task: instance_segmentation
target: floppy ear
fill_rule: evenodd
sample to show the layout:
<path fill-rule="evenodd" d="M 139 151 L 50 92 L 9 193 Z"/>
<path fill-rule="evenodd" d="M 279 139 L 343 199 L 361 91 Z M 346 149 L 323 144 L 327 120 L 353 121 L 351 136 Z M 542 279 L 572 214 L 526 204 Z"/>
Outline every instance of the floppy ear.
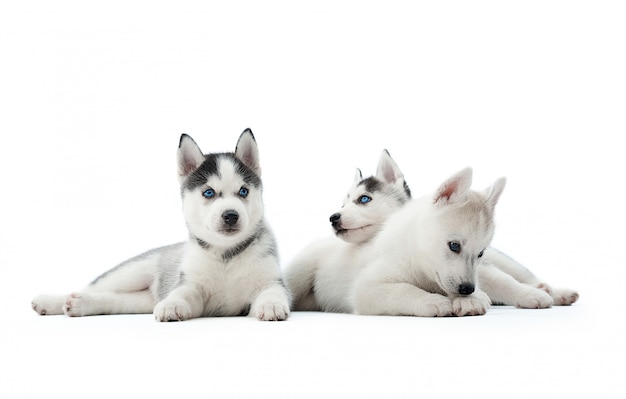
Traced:
<path fill-rule="evenodd" d="M 486 202 L 490 207 L 492 211 L 493 211 L 506 184 L 506 178 L 502 177 L 497 180 L 493 185 L 485 190 L 485 195 L 486 193 L 487 198 Z"/>
<path fill-rule="evenodd" d="M 457 202 L 464 201 L 470 189 L 472 181 L 472 168 L 466 168 L 446 180 L 438 189 L 435 194 L 433 203 L 438 204 L 447 204 Z"/>
<path fill-rule="evenodd" d="M 382 153 L 378 164 L 376 176 L 379 179 L 391 184 L 398 182 L 404 182 L 404 178 L 402 173 L 396 163 L 391 157 L 388 151 L 385 149 Z"/>
<path fill-rule="evenodd" d="M 260 178 L 261 174 L 261 169 L 259 159 L 259 153 L 256 141 L 252 132 L 251 129 L 248 128 L 242 132 L 236 146 L 235 155 L 241 162 L 256 173 Z"/>
<path fill-rule="evenodd" d="M 354 178 L 354 182 L 353 182 L 355 185 L 359 183 L 363 179 L 361 170 L 358 167 L 355 172 Z"/>
<path fill-rule="evenodd" d="M 186 134 L 182 134 L 180 138 L 179 145 L 177 153 L 179 181 L 182 181 L 187 176 L 194 171 L 204 162 L 205 158 L 201 150 L 192 138 Z"/>

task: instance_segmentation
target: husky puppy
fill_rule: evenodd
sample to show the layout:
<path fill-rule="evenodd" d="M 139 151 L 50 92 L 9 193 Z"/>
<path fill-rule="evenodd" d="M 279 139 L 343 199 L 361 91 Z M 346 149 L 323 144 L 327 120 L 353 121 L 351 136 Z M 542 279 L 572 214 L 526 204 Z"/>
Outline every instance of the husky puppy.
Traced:
<path fill-rule="evenodd" d="M 178 173 L 181 189 L 184 218 L 189 231 L 188 241 L 151 250 L 126 261 L 101 275 L 83 290 L 66 296 L 44 295 L 36 297 L 32 302 L 33 309 L 41 315 L 62 314 L 73 316 L 132 313 L 153 313 L 156 321 L 179 321 L 206 316 L 225 316 L 250 315 L 262 320 L 285 320 L 289 314 L 288 293 L 282 281 L 275 239 L 264 218 L 261 175 L 257 144 L 250 129 L 246 129 L 240 136 L 234 153 L 215 153 L 204 155 L 192 138 L 185 134 L 181 135 L 178 151 Z"/>
<path fill-rule="evenodd" d="M 390 215 L 410 200 L 411 194 L 402 174 L 395 162 L 385 149 L 380 157 L 376 175 L 364 179 L 360 170 L 357 169 L 353 182 L 340 211 L 330 216 L 330 221 L 339 240 L 332 237 L 315 242 L 306 248 L 299 254 L 285 271 L 285 281 L 292 295 L 292 310 L 339 312 L 352 313 L 349 293 L 355 277 L 367 259 L 366 255 L 372 239 L 376 236 Z"/>
<path fill-rule="evenodd" d="M 434 195 L 414 200 L 393 214 L 384 228 L 377 237 L 370 252 L 370 260 L 356 280 L 352 294 L 356 313 L 376 315 L 405 315 L 416 316 L 483 315 L 490 306 L 490 297 L 477 287 L 480 259 L 489 245 L 494 233 L 494 209 L 505 185 L 505 178 L 498 179 L 486 192 L 471 192 L 472 170 L 467 168 L 454 175 L 441 184 Z"/>

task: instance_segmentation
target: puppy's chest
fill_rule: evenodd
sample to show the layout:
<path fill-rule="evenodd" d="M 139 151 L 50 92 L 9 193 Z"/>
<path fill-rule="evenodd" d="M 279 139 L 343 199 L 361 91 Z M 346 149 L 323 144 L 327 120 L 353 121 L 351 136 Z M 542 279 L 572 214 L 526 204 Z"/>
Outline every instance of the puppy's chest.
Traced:
<path fill-rule="evenodd" d="M 251 265 L 246 262 L 238 262 L 232 260 L 228 262 L 218 261 L 198 263 L 188 265 L 183 269 L 187 278 L 200 286 L 203 290 L 212 295 L 233 293 L 231 292 L 235 291 L 239 292 L 248 289 L 251 271 Z"/>
<path fill-rule="evenodd" d="M 261 289 L 265 287 L 275 276 L 270 266 L 274 265 L 269 258 L 260 257 L 257 251 L 250 247 L 243 253 L 226 261 L 220 256 L 212 256 L 209 252 L 192 249 L 182 263 L 181 270 L 184 275 L 183 284 L 191 284 L 200 292 L 204 301 L 204 316 L 234 316 L 246 314 Z"/>

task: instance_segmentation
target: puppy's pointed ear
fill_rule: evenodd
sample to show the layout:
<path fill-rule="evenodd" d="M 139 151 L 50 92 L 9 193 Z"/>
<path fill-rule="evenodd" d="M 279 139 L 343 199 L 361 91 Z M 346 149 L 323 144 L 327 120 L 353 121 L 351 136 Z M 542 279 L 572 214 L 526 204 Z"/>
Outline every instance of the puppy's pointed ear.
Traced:
<path fill-rule="evenodd" d="M 486 202 L 490 207 L 493 212 L 497 203 L 499 199 L 506 184 L 506 178 L 502 177 L 497 180 L 493 185 L 485 190 L 485 194 L 487 198 Z"/>
<path fill-rule="evenodd" d="M 363 180 L 362 173 L 360 169 L 358 167 L 355 172 L 354 179 L 353 183 L 356 185 L 357 184 L 362 180 Z"/>
<path fill-rule="evenodd" d="M 177 154 L 178 166 L 178 173 L 179 181 L 181 181 L 200 166 L 204 162 L 205 158 L 201 150 L 192 138 L 186 134 L 182 134 L 180 138 Z"/>
<path fill-rule="evenodd" d="M 235 155 L 241 162 L 256 173 L 260 178 L 261 174 L 261 170 L 259 158 L 259 153 L 257 144 L 251 129 L 248 128 L 242 132 L 236 146 Z"/>
<path fill-rule="evenodd" d="M 465 200 L 470 189 L 472 181 L 472 168 L 466 168 L 446 180 L 438 189 L 435 194 L 434 199 L 434 204 L 446 204 L 463 201 Z"/>
<path fill-rule="evenodd" d="M 388 151 L 384 149 L 380 157 L 377 169 L 376 177 L 381 180 L 391 184 L 399 183 L 404 185 L 404 179 L 403 175 L 395 161 L 391 157 Z"/>

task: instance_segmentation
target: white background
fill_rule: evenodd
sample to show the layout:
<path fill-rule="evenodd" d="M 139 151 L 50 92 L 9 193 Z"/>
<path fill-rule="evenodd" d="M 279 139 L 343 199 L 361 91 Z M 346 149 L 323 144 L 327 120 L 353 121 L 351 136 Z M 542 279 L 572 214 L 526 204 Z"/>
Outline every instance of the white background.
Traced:
<path fill-rule="evenodd" d="M 0 316 L 0 395 L 4 398 L 63 396 L 197 395 L 205 397 L 581 397 L 621 397 L 622 392 L 625 322 L 622 297 L 625 284 L 624 136 L 626 125 L 626 7 L 619 1 L 297 2 L 119 2 L 28 2 L 0 4 Z M 83 318 L 39 317 L 29 309 L 33 295 L 75 291 L 106 269 L 146 249 L 186 239 L 175 172 L 175 154 L 180 133 L 191 134 L 205 152 L 233 150 L 240 132 L 250 126 L 260 147 L 267 215 L 276 233 L 284 267 L 309 241 L 330 235 L 328 216 L 337 210 L 357 167 L 372 175 L 381 150 L 387 148 L 404 173 L 415 195 L 430 193 L 446 176 L 472 165 L 477 189 L 504 175 L 509 181 L 497 209 L 495 246 L 516 257 L 551 284 L 578 288 L 582 299 L 572 307 L 536 311 L 494 307 L 485 317 L 429 319 L 295 313 L 286 323 L 262 323 L 249 318 L 204 319 L 172 324 L 156 324 L 150 315 Z"/>

